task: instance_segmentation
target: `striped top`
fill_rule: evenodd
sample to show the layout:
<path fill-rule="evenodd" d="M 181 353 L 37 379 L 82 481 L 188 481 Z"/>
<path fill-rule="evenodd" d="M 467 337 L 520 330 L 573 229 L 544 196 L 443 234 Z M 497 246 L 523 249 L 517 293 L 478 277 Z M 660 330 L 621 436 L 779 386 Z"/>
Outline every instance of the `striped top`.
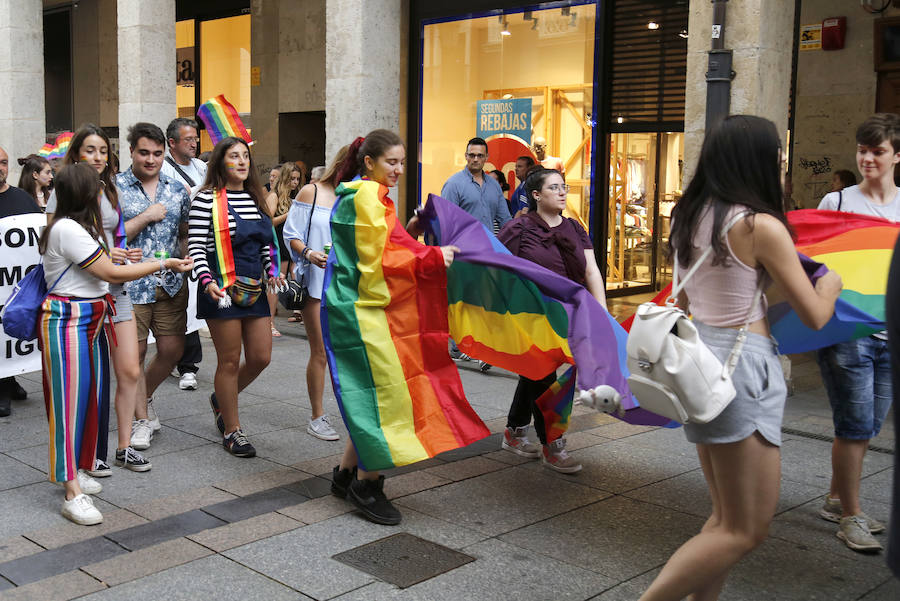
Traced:
<path fill-rule="evenodd" d="M 194 271 L 202 289 L 213 279 L 206 253 L 215 253 L 214 233 L 212 227 L 212 209 L 214 201 L 214 192 L 208 189 L 203 189 L 192 200 L 189 218 L 188 241 L 188 253 L 194 260 Z M 249 193 L 245 191 L 234 191 L 228 190 L 227 195 L 230 208 L 244 220 L 261 220 L 260 212 Z M 271 266 L 270 248 L 268 244 L 261 247 L 260 254 L 264 271 L 268 272 Z M 236 227 L 234 216 L 228 213 L 230 237 L 234 238 Z"/>

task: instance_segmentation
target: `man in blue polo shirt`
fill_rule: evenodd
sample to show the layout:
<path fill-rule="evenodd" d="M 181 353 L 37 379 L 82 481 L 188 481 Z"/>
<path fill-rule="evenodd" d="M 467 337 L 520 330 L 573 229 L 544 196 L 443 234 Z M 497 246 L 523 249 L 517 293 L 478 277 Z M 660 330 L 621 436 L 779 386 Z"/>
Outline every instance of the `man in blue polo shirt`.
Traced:
<path fill-rule="evenodd" d="M 487 144 L 484 139 L 476 137 L 468 141 L 465 155 L 466 168 L 452 175 L 443 186 L 441 196 L 459 206 L 486 226 L 492 233 L 495 221 L 502 226 L 511 219 L 506 201 L 499 184 L 494 178 L 486 176 L 483 168 L 488 156 Z"/>
<path fill-rule="evenodd" d="M 441 196 L 459 206 L 482 223 L 490 232 L 494 232 L 494 221 L 500 228 L 511 219 L 508 207 L 499 183 L 492 177 L 487 177 L 483 169 L 488 156 L 487 142 L 483 139 L 476 137 L 469 140 L 466 149 L 466 167 L 449 178 L 442 188 Z M 454 341 L 450 338 L 450 356 L 455 359 L 469 360 L 467 356 L 459 351 Z M 479 366 L 482 372 L 488 371 L 492 366 L 481 360 Z"/>

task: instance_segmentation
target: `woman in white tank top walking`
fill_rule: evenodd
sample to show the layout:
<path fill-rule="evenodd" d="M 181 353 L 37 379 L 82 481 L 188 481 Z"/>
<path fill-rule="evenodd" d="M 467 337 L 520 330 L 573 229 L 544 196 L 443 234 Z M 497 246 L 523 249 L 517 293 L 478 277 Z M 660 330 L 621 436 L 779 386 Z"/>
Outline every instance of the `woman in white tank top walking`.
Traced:
<path fill-rule="evenodd" d="M 677 550 L 642 597 L 642 601 L 677 600 L 707 601 L 717 599 L 728 573 L 739 560 L 765 540 L 777 503 L 780 481 L 780 433 L 786 390 L 780 364 L 765 316 L 765 296 L 755 303 L 755 291 L 774 280 L 806 326 L 819 329 L 829 322 L 842 280 L 830 271 L 813 286 L 801 266 L 784 213 L 780 167 L 783 159 L 780 142 L 774 123 L 758 117 L 737 115 L 726 118 L 708 132 L 694 178 L 673 212 L 670 245 L 680 268 L 689 269 L 708 245 L 714 248 L 685 286 L 678 303 L 692 313 L 702 340 L 724 362 L 733 347 L 739 329 L 749 322 L 746 342 L 732 377 L 737 394 L 727 408 L 712 422 L 684 426 L 688 440 L 695 443 L 712 500 L 712 513 L 700 532 Z"/>

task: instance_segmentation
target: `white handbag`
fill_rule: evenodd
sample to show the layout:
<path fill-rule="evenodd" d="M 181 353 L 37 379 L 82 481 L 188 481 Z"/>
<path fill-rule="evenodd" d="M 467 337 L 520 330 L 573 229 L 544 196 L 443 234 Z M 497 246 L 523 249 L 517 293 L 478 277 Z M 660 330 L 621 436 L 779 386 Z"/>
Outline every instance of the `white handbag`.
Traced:
<path fill-rule="evenodd" d="M 678 275 L 678 260 L 676 255 L 674 262 L 672 291 L 663 307 L 649 301 L 639 306 L 627 340 L 627 366 L 631 374 L 628 379 L 629 387 L 643 409 L 682 423 L 706 423 L 717 417 L 735 397 L 736 393 L 731 377 L 739 359 L 745 341 L 750 318 L 762 295 L 762 286 L 758 286 L 749 311 L 748 320 L 738 332 L 735 343 L 724 366 L 700 338 L 697 329 L 685 313 L 675 305 L 676 299 L 686 283 L 713 250 L 710 244 L 680 282 Z M 723 237 L 745 213 L 741 213 L 733 218 L 724 228 Z"/>

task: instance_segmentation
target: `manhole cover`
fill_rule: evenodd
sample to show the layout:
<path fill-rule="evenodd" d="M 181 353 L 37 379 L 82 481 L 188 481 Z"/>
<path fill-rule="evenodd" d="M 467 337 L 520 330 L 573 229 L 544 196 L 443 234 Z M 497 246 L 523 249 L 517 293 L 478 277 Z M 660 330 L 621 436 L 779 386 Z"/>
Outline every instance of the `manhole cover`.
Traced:
<path fill-rule="evenodd" d="M 352 549 L 333 556 L 334 559 L 402 588 L 407 588 L 473 561 L 475 558 L 438 544 L 406 533 L 400 533 Z"/>

